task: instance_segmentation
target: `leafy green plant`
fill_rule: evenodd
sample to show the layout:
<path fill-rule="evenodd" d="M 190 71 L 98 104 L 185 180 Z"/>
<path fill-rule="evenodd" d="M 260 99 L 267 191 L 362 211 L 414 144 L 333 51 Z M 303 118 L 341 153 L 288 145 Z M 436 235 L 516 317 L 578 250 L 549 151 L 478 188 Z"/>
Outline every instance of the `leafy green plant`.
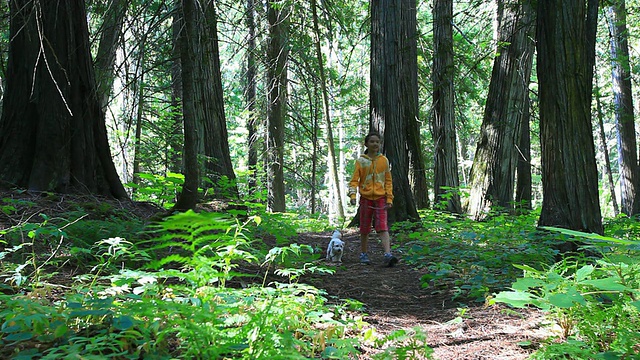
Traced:
<path fill-rule="evenodd" d="M 2 235 L 10 238 L 9 243 L 18 244 L 0 253 L 0 262 L 3 266 L 0 276 L 13 283 L 17 286 L 21 286 L 28 282 L 37 283 L 52 273 L 42 273 L 43 268 L 53 264 L 64 242 L 66 233 L 65 228 L 71 223 L 61 226 L 55 225 L 46 214 L 39 214 L 43 220 L 41 223 L 26 222 L 1 231 Z M 2 262 L 6 257 L 10 262 Z"/>
<path fill-rule="evenodd" d="M 148 242 L 152 244 L 151 250 L 158 255 L 158 260 L 153 261 L 147 266 L 151 269 L 160 269 L 169 266 L 179 266 L 180 270 L 168 269 L 164 272 L 168 276 L 174 276 L 191 282 L 199 286 L 217 282 L 224 288 L 226 281 L 234 277 L 244 275 L 233 271 L 240 261 L 250 262 L 257 262 L 257 257 L 252 253 L 249 240 L 244 231 L 245 227 L 250 220 L 260 224 L 261 219 L 257 217 L 250 218 L 244 225 L 237 220 L 220 213 L 197 213 L 192 211 L 173 215 L 154 226 L 156 236 Z"/>
<path fill-rule="evenodd" d="M 140 184 L 131 182 L 124 184 L 134 190 L 134 198 L 139 201 L 147 201 L 155 203 L 167 209 L 171 207 L 177 196 L 180 192 L 184 183 L 184 175 L 177 173 L 168 172 L 166 175 L 162 175 L 143 173 L 138 173 L 137 176 L 141 179 Z"/>
<path fill-rule="evenodd" d="M 21 208 L 31 208 L 36 204 L 32 201 L 21 199 L 15 199 L 7 197 L 0 199 L 0 211 L 6 215 L 11 215 L 17 212 Z"/>
<path fill-rule="evenodd" d="M 246 227 L 261 222 L 257 217 L 242 223 L 220 214 L 200 214 L 189 212 L 175 215 L 153 227 L 153 256 L 159 259 L 150 263 L 149 271 L 127 269 L 129 257 L 141 255 L 132 243 L 121 238 L 109 238 L 97 242 L 92 250 L 101 263 L 94 268 L 94 274 L 78 277 L 78 282 L 58 301 L 50 302 L 42 287 L 27 295 L 1 296 L 0 329 L 0 355 L 18 358 L 115 358 L 246 358 L 282 358 L 299 359 L 323 356 L 327 358 L 349 358 L 358 355 L 358 338 L 349 338 L 347 334 L 365 326 L 360 317 L 353 315 L 341 306 L 327 305 L 323 291 L 304 284 L 294 283 L 288 284 L 274 283 L 269 286 L 251 286 L 236 289 L 224 287 L 225 281 L 235 276 L 236 262 L 254 262 L 256 258 L 248 250 L 250 242 Z M 293 246 L 271 252 L 270 262 L 294 266 L 307 263 L 317 255 L 308 247 Z M 169 277 L 187 280 L 183 282 L 168 281 Z M 117 274 L 110 273 L 117 268 L 121 268 Z M 166 268 L 177 264 L 179 269 Z"/>
<path fill-rule="evenodd" d="M 616 239 L 594 234 L 587 234 L 564 229 L 546 228 L 562 233 L 587 239 L 587 249 L 601 249 L 601 257 L 597 259 L 578 257 L 568 257 L 546 269 L 539 270 L 526 265 L 513 264 L 517 268 L 523 270 L 523 277 L 519 279 L 511 286 L 512 290 L 497 293 L 490 303 L 501 302 L 517 307 L 535 306 L 547 311 L 555 322 L 562 328 L 562 338 L 568 340 L 564 344 L 549 344 L 538 356 L 564 351 L 575 358 L 585 358 L 581 355 L 584 350 L 599 354 L 598 357 L 614 356 L 619 359 L 637 353 L 640 336 L 637 331 L 640 326 L 640 261 L 637 256 L 637 241 Z"/>
<path fill-rule="evenodd" d="M 265 257 L 263 265 L 267 267 L 263 282 L 263 286 L 265 284 L 269 270 L 272 266 L 279 267 L 275 271 L 276 275 L 284 276 L 288 278 L 290 282 L 295 282 L 303 275 L 312 273 L 329 274 L 333 274 L 335 271 L 326 267 L 317 265 L 317 261 L 320 257 L 320 253 L 308 245 L 291 244 L 283 247 L 275 247 L 271 249 Z"/>
<path fill-rule="evenodd" d="M 552 240 L 535 237 L 535 222 L 534 215 L 509 216 L 498 213 L 487 222 L 475 222 L 465 219 L 456 219 L 447 214 L 430 211 L 423 213 L 423 220 L 418 228 L 414 225 L 393 229 L 397 234 L 394 242 L 405 251 L 404 261 L 423 270 L 421 284 L 423 288 L 428 288 L 435 292 L 450 291 L 453 298 L 474 300 L 478 302 L 484 302 L 487 295 L 494 291 L 507 288 L 520 274 L 515 268 L 505 268 L 504 264 L 523 263 L 538 267 L 542 264 L 552 263 L 555 252 L 551 248 Z M 398 232 L 406 228 L 406 232 Z"/>
<path fill-rule="evenodd" d="M 421 327 L 416 327 L 411 330 L 400 329 L 394 331 L 388 335 L 376 340 L 377 347 L 382 348 L 384 347 L 384 351 L 373 356 L 374 359 L 386 360 L 391 359 L 432 359 L 433 349 L 427 345 L 427 335 Z"/>

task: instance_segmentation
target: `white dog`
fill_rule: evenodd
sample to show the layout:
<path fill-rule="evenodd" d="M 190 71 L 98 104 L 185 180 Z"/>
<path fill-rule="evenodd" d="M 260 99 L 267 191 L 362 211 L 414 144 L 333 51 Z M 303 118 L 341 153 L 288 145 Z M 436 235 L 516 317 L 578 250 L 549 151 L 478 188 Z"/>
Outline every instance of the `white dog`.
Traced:
<path fill-rule="evenodd" d="M 342 236 L 341 232 L 336 229 L 333 233 L 331 240 L 328 245 L 326 259 L 333 262 L 342 262 L 341 259 L 343 254 L 344 246 L 344 241 L 341 240 Z"/>

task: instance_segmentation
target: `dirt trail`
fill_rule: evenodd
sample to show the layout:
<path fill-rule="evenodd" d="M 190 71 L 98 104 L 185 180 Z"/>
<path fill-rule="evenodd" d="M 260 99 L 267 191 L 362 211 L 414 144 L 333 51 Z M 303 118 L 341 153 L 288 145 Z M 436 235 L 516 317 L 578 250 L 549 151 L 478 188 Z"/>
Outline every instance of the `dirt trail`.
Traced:
<path fill-rule="evenodd" d="M 443 360 L 466 360 L 527 359 L 541 340 L 548 336 L 546 329 L 539 326 L 544 320 L 543 315 L 537 310 L 514 311 L 502 306 L 486 307 L 482 304 L 468 302 L 464 304 L 452 299 L 452 294 L 421 288 L 419 280 L 422 274 L 401 261 L 393 268 L 382 267 L 382 248 L 373 233 L 369 246 L 369 255 L 372 261 L 371 265 L 359 264 L 360 244 L 359 235 L 355 230 L 344 233 L 345 249 L 342 264 L 336 267 L 336 272 L 330 279 L 326 276 L 310 280 L 312 284 L 327 291 L 333 302 L 343 299 L 353 299 L 364 303 L 365 320 L 383 334 L 399 329 L 410 329 L 419 325 L 428 335 L 428 345 L 433 348 L 435 358 Z M 327 234 L 305 234 L 300 236 L 299 242 L 325 249 L 331 236 Z M 461 315 L 460 307 L 468 308 L 459 321 L 453 320 Z M 363 359 L 368 358 L 367 353 L 371 349 L 364 349 Z M 521 344 L 525 342 L 532 343 L 528 346 Z"/>

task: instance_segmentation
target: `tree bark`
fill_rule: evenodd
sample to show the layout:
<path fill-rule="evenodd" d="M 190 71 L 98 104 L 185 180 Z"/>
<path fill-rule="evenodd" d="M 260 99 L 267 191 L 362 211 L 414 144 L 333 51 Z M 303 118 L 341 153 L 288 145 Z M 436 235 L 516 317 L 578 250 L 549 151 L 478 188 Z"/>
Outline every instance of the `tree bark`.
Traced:
<path fill-rule="evenodd" d="M 520 130 L 524 115 L 528 112 L 528 89 L 532 66 L 533 43 L 531 39 L 533 32 L 533 9 L 528 1 L 510 0 L 498 0 L 497 13 L 498 27 L 496 43 L 498 44 L 497 55 L 494 61 L 493 69 L 483 121 L 470 175 L 470 194 L 466 212 L 475 220 L 483 220 L 495 209 L 513 210 L 515 177 L 519 154 L 517 148 L 522 134 Z"/>
<path fill-rule="evenodd" d="M 127 194 L 117 174 L 110 152 L 104 116 L 97 93 L 94 70 L 89 47 L 87 17 L 83 0 L 52 1 L 39 1 L 17 0 L 9 2 L 11 17 L 9 58 L 7 72 L 7 84 L 0 124 L 0 179 L 3 183 L 36 191 L 51 191 L 101 194 L 127 200 Z"/>
<path fill-rule="evenodd" d="M 287 92 L 286 94 L 288 48 L 287 44 L 288 30 L 288 13 L 287 8 L 275 8 L 271 2 L 267 2 L 267 17 L 269 25 L 269 40 L 267 52 L 267 118 L 268 124 L 267 129 L 268 133 L 267 138 L 268 176 L 267 182 L 268 194 L 268 210 L 275 212 L 282 212 L 286 211 L 284 179 L 284 120 L 286 113 Z"/>
<path fill-rule="evenodd" d="M 183 94 L 182 87 L 182 72 L 180 59 L 181 57 L 181 41 L 180 37 L 181 29 L 183 25 L 181 7 L 181 0 L 174 0 L 174 9 L 172 19 L 172 43 L 173 45 L 171 71 L 171 99 L 172 119 L 171 136 L 169 142 L 170 154 L 167 158 L 168 162 L 166 169 L 175 173 L 181 173 L 183 170 L 184 137 L 183 132 L 182 101 Z"/>
<path fill-rule="evenodd" d="M 619 216 L 619 209 L 615 189 L 615 184 L 613 177 L 610 158 L 604 124 L 604 115 L 602 109 L 600 89 L 598 82 L 597 71 L 595 74 L 595 89 L 594 93 L 595 97 L 597 121 L 598 123 L 598 133 L 605 163 L 604 169 L 607 179 L 607 183 L 609 188 L 613 210 L 614 210 L 614 216 Z"/>
<path fill-rule="evenodd" d="M 198 202 L 198 188 L 200 181 L 200 170 L 197 157 L 198 157 L 196 116 L 195 103 L 196 96 L 194 93 L 194 71 L 195 53 L 192 48 L 193 44 L 191 40 L 196 35 L 195 14 L 195 0 L 181 0 L 183 27 L 180 32 L 180 41 L 181 67 L 183 95 L 184 143 L 184 152 L 183 157 L 185 162 L 184 177 L 185 177 L 183 187 L 173 208 L 174 211 L 185 211 L 190 209 L 194 209 Z"/>
<path fill-rule="evenodd" d="M 420 130 L 418 95 L 417 32 L 417 0 L 402 0 L 401 27 L 402 32 L 400 53 L 402 73 L 401 90 L 400 100 L 402 105 L 407 132 L 407 151 L 409 159 L 409 175 L 415 206 L 419 209 L 425 209 L 429 207 L 428 187 L 426 175 L 426 169 Z"/>
<path fill-rule="evenodd" d="M 516 206 L 518 210 L 526 211 L 532 209 L 532 181 L 531 148 L 530 121 L 530 104 L 528 101 L 523 108 L 524 113 L 520 130 L 520 134 L 518 142 L 518 158 L 516 170 L 516 192 L 515 196 Z"/>
<path fill-rule="evenodd" d="M 217 198 L 234 199 L 238 197 L 236 178 L 231 160 L 227 132 L 219 54 L 217 26 L 217 17 L 213 0 L 198 1 L 199 5 L 193 13 L 193 21 L 197 32 L 189 40 L 194 43 L 191 48 L 195 56 L 193 80 L 194 93 L 196 126 L 198 138 L 198 154 L 204 156 L 204 164 L 202 176 L 207 178 L 200 183 L 206 193 L 213 189 L 213 194 L 206 194 Z"/>
<path fill-rule="evenodd" d="M 247 165 L 250 172 L 248 183 L 248 192 L 251 196 L 256 193 L 258 164 L 258 134 L 257 130 L 258 120 L 258 116 L 256 104 L 256 91 L 257 87 L 256 74 L 256 35 L 255 12 L 255 0 L 247 0 L 246 5 L 246 25 L 248 30 L 246 60 L 246 77 L 245 98 L 248 115 L 247 127 L 248 131 L 248 152 Z"/>
<path fill-rule="evenodd" d="M 114 72 L 114 67 L 116 56 L 116 51 L 121 40 L 123 23 L 126 13 L 128 2 L 127 0 L 112 0 L 105 14 L 101 32 L 100 40 L 94 66 L 96 73 L 97 90 L 103 112 L 107 107 L 112 90 L 115 75 Z"/>
<path fill-rule="evenodd" d="M 640 183 L 635 125 L 630 63 L 629 58 L 628 32 L 626 24 L 626 9 L 624 0 L 615 0 L 612 5 L 607 7 L 607 15 L 610 33 L 610 38 L 612 73 L 612 80 L 614 96 L 615 122 L 618 135 L 618 159 L 620 176 L 621 198 L 621 209 L 623 213 L 630 216 L 638 213 L 640 209 L 640 194 L 638 190 Z"/>
<path fill-rule="evenodd" d="M 602 234 L 603 230 L 598 193 L 598 179 L 591 119 L 591 111 L 593 68 L 595 56 L 595 31 L 597 23 L 597 0 L 563 0 L 555 2 L 538 2 L 538 17 L 536 37 L 538 58 L 537 65 L 540 100 L 540 124 L 542 155 L 543 203 L 538 225 L 560 227 L 586 232 Z"/>
<path fill-rule="evenodd" d="M 453 20 L 453 0 L 435 0 L 433 9 L 434 27 L 434 60 L 432 73 L 433 91 L 433 105 L 432 134 L 434 145 L 434 203 L 436 207 L 442 206 L 443 209 L 453 213 L 463 213 L 458 192 L 459 186 L 459 178 L 457 157 L 454 103 L 454 97 L 453 32 L 452 26 Z"/>
<path fill-rule="evenodd" d="M 402 75 L 402 66 L 400 50 L 400 44 L 404 43 L 401 24 L 402 6 L 402 0 L 371 0 L 371 68 L 370 107 L 370 127 L 380 133 L 384 137 L 383 150 L 390 163 L 393 182 L 394 201 L 393 206 L 388 213 L 388 220 L 390 224 L 397 221 L 414 220 L 419 219 L 408 178 L 409 161 L 407 151 L 407 127 L 404 115 L 400 82 Z"/>

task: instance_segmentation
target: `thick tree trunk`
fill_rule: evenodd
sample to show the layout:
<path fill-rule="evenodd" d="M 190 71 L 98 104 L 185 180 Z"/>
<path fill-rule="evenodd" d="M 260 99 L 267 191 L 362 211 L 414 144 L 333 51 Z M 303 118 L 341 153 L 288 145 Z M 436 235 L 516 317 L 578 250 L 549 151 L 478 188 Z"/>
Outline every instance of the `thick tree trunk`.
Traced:
<path fill-rule="evenodd" d="M 626 24 L 626 9 L 624 0 L 614 0 L 612 6 L 607 7 L 607 15 L 609 24 L 612 68 L 612 80 L 614 96 L 615 118 L 616 127 L 618 134 L 618 159 L 620 176 L 621 198 L 621 209 L 624 214 L 630 215 L 637 214 L 640 209 L 640 193 L 638 189 L 640 179 L 639 172 L 635 126 L 630 63 L 629 58 L 628 32 Z"/>
<path fill-rule="evenodd" d="M 284 179 L 284 119 L 286 115 L 286 107 L 287 95 L 286 91 L 287 79 L 287 65 L 288 53 L 287 38 L 288 16 L 286 8 L 275 8 L 271 2 L 267 2 L 267 17 L 269 24 L 269 41 L 267 53 L 267 86 L 268 90 L 267 101 L 268 137 L 267 141 L 268 173 L 267 185 L 268 189 L 268 210 L 275 212 L 282 212 L 286 211 Z"/>
<path fill-rule="evenodd" d="M 433 81 L 433 106 L 432 135 L 434 143 L 434 190 L 435 196 L 434 205 L 453 213 L 463 213 L 458 192 L 459 184 L 459 178 L 457 158 L 456 135 L 454 105 L 454 98 L 453 31 L 452 27 L 453 19 L 453 0 L 435 0 L 433 9 L 434 27 L 434 61 L 432 73 Z"/>
<path fill-rule="evenodd" d="M 497 56 L 494 61 L 492 76 L 480 135 L 470 175 L 471 190 L 466 212 L 475 220 L 484 220 L 491 210 L 498 209 L 513 210 L 515 176 L 518 159 L 520 155 L 517 148 L 521 135 L 520 127 L 528 107 L 528 89 L 532 65 L 533 42 L 531 40 L 533 33 L 533 10 L 529 3 L 516 0 L 498 0 L 498 7 Z"/>
<path fill-rule="evenodd" d="M 211 181 L 203 181 L 201 185 L 205 191 L 212 189 L 213 193 L 209 196 L 234 199 L 238 197 L 238 190 L 235 182 L 236 178 L 231 160 L 228 141 L 220 65 L 217 29 L 217 18 L 214 3 L 210 1 L 199 1 L 200 6 L 194 11 L 193 20 L 197 35 L 190 39 L 195 58 L 193 86 L 196 106 L 194 106 L 197 132 L 198 136 L 198 154 L 204 155 L 204 171 L 201 176 Z"/>
<path fill-rule="evenodd" d="M 548 1 L 538 2 L 537 45 L 537 72 L 539 80 L 540 108 L 540 124 L 542 155 L 543 204 L 538 225 L 562 227 L 574 230 L 603 234 L 603 228 L 599 203 L 598 182 L 591 117 L 592 84 L 595 53 L 595 32 L 597 21 L 597 0 L 563 0 L 558 2 Z"/>
<path fill-rule="evenodd" d="M 397 221 L 414 220 L 419 219 L 408 178 L 409 161 L 407 151 L 407 126 L 405 121 L 403 105 L 400 100 L 402 96 L 400 82 L 402 75 L 400 44 L 404 43 L 401 24 L 402 0 L 372 0 L 371 5 L 371 57 L 370 126 L 383 135 L 384 152 L 390 163 L 393 180 L 394 203 L 392 208 L 389 212 L 389 224 Z"/>
<path fill-rule="evenodd" d="M 94 71 L 89 48 L 87 19 L 84 1 L 78 0 L 33 2 L 33 1 L 10 1 L 11 20 L 10 29 L 11 39 L 7 72 L 7 85 L 0 127 L 0 178 L 3 183 L 37 191 L 53 191 L 101 194 L 123 199 L 129 198 L 117 174 L 110 152 L 103 112 L 97 95 Z"/>

